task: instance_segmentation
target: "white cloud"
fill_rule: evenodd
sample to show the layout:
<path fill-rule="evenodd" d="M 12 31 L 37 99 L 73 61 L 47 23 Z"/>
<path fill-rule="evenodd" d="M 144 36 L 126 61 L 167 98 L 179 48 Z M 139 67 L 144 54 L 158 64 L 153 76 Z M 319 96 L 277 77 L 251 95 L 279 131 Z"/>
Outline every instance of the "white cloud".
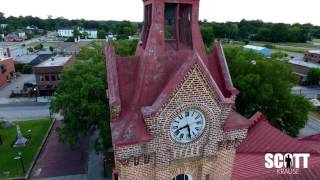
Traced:
<path fill-rule="evenodd" d="M 270 0 L 266 1 L 252 0 L 201 0 L 200 9 L 200 19 L 206 19 L 209 21 L 216 21 L 220 22 L 231 21 L 239 21 L 242 19 L 247 19 L 251 20 L 256 19 L 260 19 L 264 21 L 293 23 L 297 22 L 302 23 L 306 23 L 310 22 L 314 24 L 320 25 L 320 19 L 318 14 L 320 5 L 320 0 Z M 67 0 L 15 0 L 2 0 L 0 11 L 4 12 L 6 16 L 12 15 L 16 16 L 23 15 L 31 15 L 46 18 L 48 14 L 57 17 L 62 16 L 69 19 L 78 19 L 82 18 L 86 19 L 107 20 L 123 20 L 142 21 L 143 9 L 143 5 L 142 0 L 79 0 L 75 1 Z"/>

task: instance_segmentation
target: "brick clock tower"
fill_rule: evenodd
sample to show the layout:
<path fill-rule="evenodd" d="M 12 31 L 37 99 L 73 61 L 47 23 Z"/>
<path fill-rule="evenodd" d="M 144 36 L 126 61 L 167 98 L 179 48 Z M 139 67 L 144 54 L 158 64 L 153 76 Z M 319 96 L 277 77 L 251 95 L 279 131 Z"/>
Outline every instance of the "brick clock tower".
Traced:
<path fill-rule="evenodd" d="M 215 43 L 212 53 L 206 54 L 198 22 L 199 6 L 199 0 L 144 0 L 144 24 L 140 40 L 135 55 L 131 57 L 116 57 L 114 48 L 109 44 L 105 50 L 106 58 L 108 88 L 107 93 L 111 109 L 111 127 L 115 158 L 114 179 L 129 180 L 224 180 L 231 179 L 232 170 L 236 147 L 246 136 L 249 124 L 247 120 L 233 110 L 235 98 L 238 92 L 233 86 L 222 47 L 219 43 Z"/>

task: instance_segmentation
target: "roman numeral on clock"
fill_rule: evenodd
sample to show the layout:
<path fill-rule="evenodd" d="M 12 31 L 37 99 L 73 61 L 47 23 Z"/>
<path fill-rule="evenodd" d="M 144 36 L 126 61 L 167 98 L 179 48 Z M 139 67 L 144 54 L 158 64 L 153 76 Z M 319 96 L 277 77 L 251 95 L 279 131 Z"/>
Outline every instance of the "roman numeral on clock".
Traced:
<path fill-rule="evenodd" d="M 178 136 L 180 133 L 180 131 L 178 130 L 174 132 L 175 136 Z"/>

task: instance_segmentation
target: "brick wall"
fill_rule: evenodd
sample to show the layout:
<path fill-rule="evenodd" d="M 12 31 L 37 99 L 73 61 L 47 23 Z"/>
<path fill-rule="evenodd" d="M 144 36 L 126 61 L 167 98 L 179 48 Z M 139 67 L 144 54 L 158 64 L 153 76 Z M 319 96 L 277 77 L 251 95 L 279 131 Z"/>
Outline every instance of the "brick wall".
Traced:
<path fill-rule="evenodd" d="M 246 137 L 247 129 L 227 132 L 223 131 L 224 121 L 232 110 L 232 106 L 225 106 L 217 94 L 215 89 L 211 85 L 199 66 L 196 64 L 190 71 L 176 89 L 170 99 L 155 117 L 145 117 L 146 124 L 152 135 L 152 139 L 150 143 L 143 145 L 134 145 L 119 148 L 115 146 L 116 169 L 121 180 L 144 179 L 166 179 L 170 180 L 180 174 L 187 174 L 192 176 L 193 180 L 221 179 L 226 180 L 231 178 L 232 165 L 235 154 L 235 147 Z M 203 134 L 194 143 L 184 144 L 177 143 L 172 140 L 169 132 L 171 123 L 178 113 L 188 108 L 192 108 L 200 110 L 204 113 L 206 120 L 206 127 Z M 135 165 L 135 159 L 143 159 L 146 154 L 152 156 L 152 162 L 146 164 L 141 161 Z"/>
<path fill-rule="evenodd" d="M 0 87 L 4 86 L 6 84 L 7 80 L 9 80 L 13 78 L 12 76 L 15 71 L 14 65 L 14 61 L 10 58 L 11 59 L 1 60 L 0 61 L 0 67 L 1 69 L 2 64 L 5 68 L 6 66 L 6 70 L 2 71 L 0 68 L 0 83 Z"/>

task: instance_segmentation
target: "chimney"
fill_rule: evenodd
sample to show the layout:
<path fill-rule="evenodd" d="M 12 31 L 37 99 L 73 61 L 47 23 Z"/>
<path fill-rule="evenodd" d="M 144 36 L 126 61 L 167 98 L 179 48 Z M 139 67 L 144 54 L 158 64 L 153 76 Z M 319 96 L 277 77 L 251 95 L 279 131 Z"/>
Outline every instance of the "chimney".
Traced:
<path fill-rule="evenodd" d="M 11 57 L 11 52 L 9 48 L 7 48 L 7 56 L 10 57 Z"/>

